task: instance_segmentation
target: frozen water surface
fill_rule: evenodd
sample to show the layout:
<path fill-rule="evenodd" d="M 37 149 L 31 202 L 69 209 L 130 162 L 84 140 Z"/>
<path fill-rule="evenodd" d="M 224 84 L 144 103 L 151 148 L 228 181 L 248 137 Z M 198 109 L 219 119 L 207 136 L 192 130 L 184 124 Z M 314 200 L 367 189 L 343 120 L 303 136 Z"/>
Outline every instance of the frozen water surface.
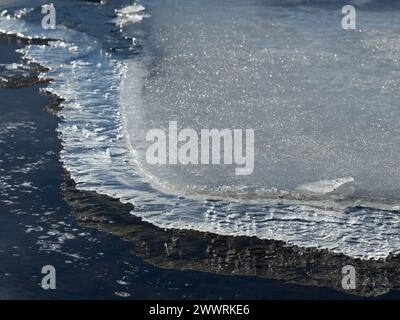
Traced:
<path fill-rule="evenodd" d="M 129 136 L 145 169 L 153 175 L 174 187 L 220 190 L 222 185 L 230 190 L 275 191 L 291 192 L 303 184 L 353 177 L 345 191 L 359 197 L 399 199 L 400 119 L 398 80 L 399 29 L 393 22 L 400 16 L 397 10 L 368 11 L 364 6 L 358 13 L 360 31 L 350 32 L 342 30 L 340 8 L 303 5 L 295 6 L 274 6 L 265 1 L 189 1 L 182 5 L 180 0 L 144 2 L 152 18 L 144 22 L 148 29 L 150 57 L 146 59 L 148 73 L 144 80 L 141 101 L 137 102 L 137 88 L 130 88 L 131 78 L 138 75 L 136 61 L 127 73 L 128 79 L 121 95 L 131 115 L 127 117 Z M 145 151 L 149 144 L 144 137 L 150 128 L 166 128 L 171 120 L 178 121 L 178 128 L 220 128 L 251 128 L 255 130 L 255 167 L 253 175 L 237 177 L 232 166 L 173 166 L 156 168 L 145 163 Z M 320 190 L 313 188 L 316 193 L 327 194 L 323 186 Z"/>

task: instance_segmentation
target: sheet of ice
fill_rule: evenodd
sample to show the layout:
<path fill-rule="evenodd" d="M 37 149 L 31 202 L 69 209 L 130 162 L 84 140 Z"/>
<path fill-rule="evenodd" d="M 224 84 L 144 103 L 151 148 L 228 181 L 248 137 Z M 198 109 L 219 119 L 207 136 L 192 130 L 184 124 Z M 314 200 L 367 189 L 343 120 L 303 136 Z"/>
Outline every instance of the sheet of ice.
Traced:
<path fill-rule="evenodd" d="M 360 32 L 348 32 L 341 29 L 341 9 L 314 5 L 286 6 L 268 5 L 268 1 L 251 0 L 241 1 L 189 1 L 182 5 L 180 0 L 160 1 L 143 1 L 152 17 L 145 23 L 148 39 L 147 46 L 150 58 L 146 61 L 149 75 L 144 78 L 142 101 L 132 103 L 129 85 L 121 94 L 129 107 L 127 121 L 129 136 L 144 170 L 163 184 L 184 192 L 191 192 L 195 189 L 217 191 L 223 186 L 232 192 L 245 188 L 254 192 L 267 189 L 290 193 L 307 183 L 353 176 L 354 195 L 358 197 L 399 199 L 400 195 L 400 110 L 397 106 L 399 95 L 398 85 L 400 42 L 398 29 L 394 23 L 400 16 L 399 10 L 362 11 L 358 13 Z M 150 144 L 145 139 L 146 133 L 153 128 L 167 129 L 169 121 L 177 121 L 179 129 L 250 128 L 255 130 L 255 170 L 250 176 L 235 176 L 234 165 L 208 166 L 157 166 L 146 164 L 145 151 Z M 133 65 L 127 76 L 135 77 L 137 67 Z"/>
<path fill-rule="evenodd" d="M 121 26 L 139 22 L 144 18 L 149 16 L 143 13 L 145 9 L 144 6 L 136 4 L 135 5 L 131 5 L 118 9 L 115 10 L 117 16 L 116 18 L 112 20 L 116 25 Z"/>
<path fill-rule="evenodd" d="M 343 177 L 345 178 L 341 178 L 332 180 L 323 180 L 312 183 L 308 183 L 297 187 L 296 190 L 302 192 L 314 194 L 325 194 L 333 192 L 343 185 L 354 181 L 355 180 L 351 177 Z"/>

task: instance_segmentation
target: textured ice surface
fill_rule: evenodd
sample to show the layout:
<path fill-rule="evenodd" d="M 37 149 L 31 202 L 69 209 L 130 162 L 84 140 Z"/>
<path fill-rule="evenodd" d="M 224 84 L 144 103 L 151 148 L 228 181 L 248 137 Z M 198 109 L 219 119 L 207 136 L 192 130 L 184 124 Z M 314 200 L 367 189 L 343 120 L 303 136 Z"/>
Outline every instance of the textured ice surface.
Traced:
<path fill-rule="evenodd" d="M 116 25 L 121 26 L 128 25 L 128 24 L 140 22 L 144 17 L 148 17 L 142 12 L 146 9 L 141 5 L 129 5 L 131 6 L 124 7 L 120 9 L 116 10 L 117 18 L 113 19 L 113 21 Z"/>
<path fill-rule="evenodd" d="M 64 98 L 59 130 L 63 145 L 61 160 L 81 189 L 97 191 L 135 204 L 134 214 L 160 227 L 193 229 L 229 235 L 247 235 L 267 239 L 282 240 L 294 245 L 323 248 L 361 258 L 384 258 L 390 253 L 400 253 L 399 213 L 382 209 L 382 203 L 373 203 L 377 209 L 351 208 L 354 203 L 365 204 L 377 196 L 396 201 L 398 188 L 398 120 L 397 99 L 398 37 L 393 23 L 398 17 L 398 10 L 366 11 L 360 20 L 361 32 L 345 32 L 340 29 L 340 14 L 317 6 L 282 6 L 256 1 L 185 2 L 185 7 L 178 0 L 145 2 L 146 11 L 151 17 L 141 22 L 147 37 L 144 56 L 124 62 L 105 54 L 97 40 L 83 33 L 64 28 L 48 32 L 7 16 L 0 17 L 0 30 L 29 37 L 41 36 L 60 40 L 45 46 L 28 46 L 24 51 L 26 57 L 51 69 L 48 75 L 54 79 L 48 89 Z M 180 125 L 195 128 L 250 127 L 256 129 L 256 172 L 250 177 L 237 179 L 232 168 L 216 167 L 151 168 L 143 162 L 144 143 L 143 134 L 151 127 L 166 127 L 168 120 L 177 120 Z M 177 196 L 155 189 L 161 184 L 169 185 L 175 193 L 188 196 Z M 130 25 L 125 31 L 134 33 L 135 25 Z M 364 196 L 363 202 L 354 202 Z"/>
<path fill-rule="evenodd" d="M 342 31 L 340 7 L 302 6 L 271 6 L 260 0 L 237 1 L 190 1 L 183 6 L 179 0 L 144 2 L 152 17 L 145 23 L 148 33 L 148 46 L 151 56 L 147 61 L 148 75 L 144 80 L 142 102 L 132 104 L 130 87 L 121 93 L 133 110 L 128 123 L 138 156 L 146 170 L 164 183 L 185 190 L 188 186 L 199 189 L 244 188 L 255 192 L 267 189 L 290 192 L 305 184 L 352 177 L 352 192 L 356 197 L 400 199 L 400 151 L 400 110 L 397 104 L 399 96 L 399 29 L 392 23 L 399 18 L 399 10 L 362 11 L 358 13 L 360 32 Z M 150 143 L 145 141 L 145 134 L 152 128 L 166 128 L 171 120 L 177 121 L 179 129 L 192 128 L 199 130 L 203 128 L 251 128 L 255 130 L 255 169 L 251 176 L 236 176 L 232 166 L 180 166 L 158 167 L 146 165 L 144 152 Z M 137 73 L 134 65 L 127 75 L 135 77 Z"/>

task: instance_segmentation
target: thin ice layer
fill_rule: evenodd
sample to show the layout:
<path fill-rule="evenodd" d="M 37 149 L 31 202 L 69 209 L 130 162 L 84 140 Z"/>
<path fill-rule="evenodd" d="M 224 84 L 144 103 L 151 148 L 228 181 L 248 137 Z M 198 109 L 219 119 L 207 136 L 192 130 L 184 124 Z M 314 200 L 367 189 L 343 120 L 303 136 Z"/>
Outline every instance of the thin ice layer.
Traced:
<path fill-rule="evenodd" d="M 144 78 L 142 102 L 130 102 L 130 86 L 121 95 L 126 99 L 131 118 L 127 117 L 129 137 L 145 170 L 161 183 L 184 192 L 209 190 L 214 192 L 228 190 L 232 193 L 245 189 L 252 192 L 291 193 L 305 185 L 351 177 L 351 187 L 345 189 L 344 195 L 365 198 L 400 199 L 400 111 L 399 107 L 400 37 L 395 23 L 400 15 L 399 9 L 364 10 L 357 15 L 360 31 L 352 32 L 344 31 L 341 26 L 342 13 L 331 6 L 316 5 L 286 6 L 268 5 L 268 1 L 251 0 L 239 1 L 187 1 L 183 6 L 179 0 L 145 2 L 151 17 L 144 23 L 148 34 L 148 75 Z M 198 132 L 202 129 L 255 129 L 255 162 L 253 175 L 236 177 L 233 165 L 189 165 L 153 166 L 146 161 L 146 151 L 150 144 L 144 137 L 151 128 L 168 129 L 168 121 L 177 121 L 178 129 L 191 128 Z M 128 76 L 134 76 L 136 65 L 128 72 Z"/>

